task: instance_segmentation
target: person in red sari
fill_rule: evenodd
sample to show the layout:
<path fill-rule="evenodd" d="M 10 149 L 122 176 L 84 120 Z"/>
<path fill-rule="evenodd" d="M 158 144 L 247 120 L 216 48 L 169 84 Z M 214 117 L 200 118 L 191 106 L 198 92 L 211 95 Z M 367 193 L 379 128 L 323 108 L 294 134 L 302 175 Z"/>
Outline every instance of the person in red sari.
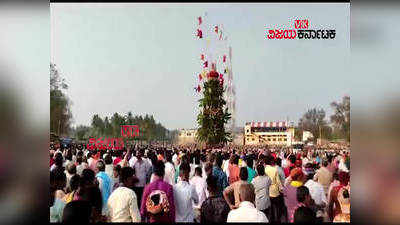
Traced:
<path fill-rule="evenodd" d="M 349 184 L 350 177 L 349 173 L 341 171 L 340 173 L 339 171 L 339 179 L 340 185 L 336 186 L 331 190 L 328 208 L 328 214 L 330 221 L 333 221 L 336 215 L 341 214 L 342 212 L 338 198 L 338 193 Z"/>

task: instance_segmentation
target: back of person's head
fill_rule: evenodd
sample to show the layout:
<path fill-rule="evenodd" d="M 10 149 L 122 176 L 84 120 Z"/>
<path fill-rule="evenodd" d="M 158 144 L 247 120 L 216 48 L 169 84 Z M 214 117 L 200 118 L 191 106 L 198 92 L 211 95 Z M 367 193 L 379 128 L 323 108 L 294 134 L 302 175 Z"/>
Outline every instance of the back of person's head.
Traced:
<path fill-rule="evenodd" d="M 54 161 L 54 164 L 59 167 L 62 167 L 63 163 L 63 158 L 62 154 L 58 152 L 59 153 L 56 153 Z"/>
<path fill-rule="evenodd" d="M 69 163 L 66 167 L 67 172 L 70 174 L 76 174 L 76 168 L 75 164 L 71 162 L 72 163 Z"/>
<path fill-rule="evenodd" d="M 92 185 L 94 182 L 95 178 L 95 174 L 93 170 L 89 169 L 84 169 L 82 172 L 80 182 L 80 186 Z"/>
<path fill-rule="evenodd" d="M 241 180 L 246 181 L 247 181 L 248 177 L 248 172 L 247 167 L 241 167 L 240 169 L 239 176 Z"/>
<path fill-rule="evenodd" d="M 300 202 L 304 203 L 305 199 L 306 201 L 307 196 L 309 196 L 310 195 L 309 190 L 306 186 L 301 186 L 297 188 L 296 195 L 297 201 Z"/>
<path fill-rule="evenodd" d="M 78 189 L 80 182 L 80 176 L 77 174 L 76 174 L 72 176 L 70 180 L 70 187 L 71 191 L 74 191 Z"/>
<path fill-rule="evenodd" d="M 164 177 L 165 171 L 165 166 L 163 162 L 159 160 L 154 163 L 156 164 L 153 164 L 153 173 L 158 176 L 160 177 Z"/>
<path fill-rule="evenodd" d="M 82 195 L 82 200 L 88 201 L 92 207 L 93 207 L 100 212 L 101 212 L 102 208 L 102 195 L 100 190 L 98 186 L 93 186 L 86 188 L 84 193 Z"/>
<path fill-rule="evenodd" d="M 182 175 L 182 173 L 185 174 L 189 174 L 190 172 L 190 166 L 186 161 L 185 163 L 181 163 L 181 165 L 179 167 L 179 171 Z"/>
<path fill-rule="evenodd" d="M 57 190 L 64 188 L 66 184 L 66 175 L 63 170 L 59 169 L 55 169 L 50 172 L 50 185 L 54 187 Z"/>
<path fill-rule="evenodd" d="M 119 177 L 119 181 L 122 183 L 126 182 L 128 178 L 133 176 L 134 174 L 134 169 L 128 166 L 125 167 L 121 168 L 120 167 Z"/>
<path fill-rule="evenodd" d="M 305 223 L 310 224 L 315 223 L 316 219 L 316 215 L 314 212 L 314 211 L 307 207 L 302 206 L 302 207 L 297 208 L 294 213 L 294 223 Z"/>
<path fill-rule="evenodd" d="M 253 168 L 253 159 L 250 157 L 249 156 L 246 160 L 246 163 L 249 168 Z"/>
<path fill-rule="evenodd" d="M 277 166 L 282 167 L 282 159 L 278 157 L 277 157 L 275 161 L 276 161 L 276 165 L 279 165 Z"/>
<path fill-rule="evenodd" d="M 104 159 L 105 164 L 108 165 L 112 164 L 112 158 L 111 154 L 107 154 Z"/>
<path fill-rule="evenodd" d="M 209 190 L 211 192 L 216 193 L 218 189 L 217 180 L 217 178 L 215 176 L 211 175 L 209 176 L 208 176 L 206 180 L 207 184 L 207 190 Z"/>
<path fill-rule="evenodd" d="M 105 163 L 101 160 L 99 160 L 98 162 L 97 160 L 96 167 L 99 171 L 103 171 L 104 173 L 105 169 Z"/>
<path fill-rule="evenodd" d="M 289 157 L 289 161 L 293 164 L 295 164 L 296 160 L 296 156 L 294 155 L 290 155 Z"/>
<path fill-rule="evenodd" d="M 234 154 L 233 157 L 233 164 L 238 165 L 239 163 L 240 156 L 236 154 Z"/>
<path fill-rule="evenodd" d="M 255 190 L 253 185 L 251 184 L 245 183 L 247 184 L 241 184 L 239 190 L 240 201 L 248 201 L 254 203 L 255 201 Z"/>
<path fill-rule="evenodd" d="M 221 167 L 223 162 L 223 160 L 221 156 L 219 155 L 217 155 L 215 159 L 215 164 L 219 167 Z"/>
<path fill-rule="evenodd" d="M 257 170 L 258 175 L 260 176 L 264 176 L 265 174 L 265 169 L 263 164 L 261 163 L 259 163 L 256 168 Z"/>
<path fill-rule="evenodd" d="M 211 162 L 207 162 L 205 165 L 205 171 L 207 175 L 212 174 L 213 166 Z"/>
<path fill-rule="evenodd" d="M 273 157 L 271 155 L 267 155 L 265 159 L 266 166 L 267 165 L 272 165 L 272 163 Z"/>
<path fill-rule="evenodd" d="M 81 156 L 77 156 L 76 161 L 79 166 L 83 161 L 83 157 Z"/>
<path fill-rule="evenodd" d="M 66 152 L 65 158 L 66 160 L 70 160 L 71 162 L 72 158 L 72 152 L 69 148 Z"/>
<path fill-rule="evenodd" d="M 88 224 L 90 221 L 91 213 L 92 209 L 91 205 L 88 201 L 80 200 L 75 200 L 77 201 L 72 201 L 65 205 L 63 212 L 62 224 L 63 223 L 74 223 L 79 224 L 83 223 L 84 224 Z"/>
<path fill-rule="evenodd" d="M 168 162 L 172 162 L 172 154 L 169 152 L 167 152 L 166 155 L 166 161 Z"/>
<path fill-rule="evenodd" d="M 323 160 L 322 165 L 323 167 L 327 167 L 328 165 L 328 161 L 327 160 Z"/>
<path fill-rule="evenodd" d="M 195 168 L 195 173 L 196 175 L 201 177 L 202 175 L 202 168 L 199 166 Z"/>

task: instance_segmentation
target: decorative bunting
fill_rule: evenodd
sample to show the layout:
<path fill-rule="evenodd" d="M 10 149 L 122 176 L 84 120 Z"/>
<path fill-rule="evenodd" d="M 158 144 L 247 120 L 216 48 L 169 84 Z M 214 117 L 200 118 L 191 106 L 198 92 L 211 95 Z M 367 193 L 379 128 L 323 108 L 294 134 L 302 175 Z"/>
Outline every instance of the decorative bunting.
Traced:
<path fill-rule="evenodd" d="M 199 17 L 198 18 L 199 25 L 201 25 L 202 21 L 202 19 L 203 18 Z"/>
<path fill-rule="evenodd" d="M 197 36 L 201 39 L 203 37 L 201 29 L 197 29 L 197 35 L 195 36 Z"/>
<path fill-rule="evenodd" d="M 215 31 L 218 35 L 218 26 L 215 26 Z"/>
<path fill-rule="evenodd" d="M 202 81 L 202 75 L 201 74 L 197 75 L 199 76 L 199 80 Z"/>
<path fill-rule="evenodd" d="M 226 60 L 226 55 L 223 55 L 223 61 L 225 64 Z"/>

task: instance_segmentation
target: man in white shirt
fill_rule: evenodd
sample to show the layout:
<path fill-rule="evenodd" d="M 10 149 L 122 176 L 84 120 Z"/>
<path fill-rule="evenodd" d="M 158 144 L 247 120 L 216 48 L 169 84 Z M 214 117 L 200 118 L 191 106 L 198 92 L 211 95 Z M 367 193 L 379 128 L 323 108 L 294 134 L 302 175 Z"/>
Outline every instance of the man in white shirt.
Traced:
<path fill-rule="evenodd" d="M 202 203 L 204 202 L 207 197 L 207 189 L 206 178 L 205 180 L 202 176 L 202 169 L 200 166 L 195 168 L 195 176 L 191 178 L 190 183 L 190 184 L 194 186 L 197 194 L 199 198 L 199 202 L 197 204 L 193 204 L 194 212 L 195 216 L 195 220 L 198 222 L 200 222 L 200 217 L 201 211 L 200 211 Z"/>
<path fill-rule="evenodd" d="M 252 184 L 242 184 L 240 187 L 240 203 L 238 208 L 236 209 L 231 210 L 228 215 L 227 222 L 250 222 L 267 223 L 269 222 L 267 218 L 264 213 L 259 210 L 254 206 L 255 198 L 255 192 L 254 188 Z"/>
<path fill-rule="evenodd" d="M 114 190 L 110 196 L 107 203 L 108 207 L 108 215 L 110 219 L 110 222 L 141 222 L 140 213 L 138 207 L 138 202 L 137 197 L 135 193 L 132 189 L 134 185 L 135 179 L 134 174 L 134 170 L 130 167 L 125 167 L 121 169 L 120 181 L 123 185 Z"/>
<path fill-rule="evenodd" d="M 325 212 L 324 211 L 326 210 L 324 210 L 327 205 L 327 199 L 323 186 L 319 183 L 313 180 L 314 174 L 315 176 L 315 171 L 312 167 L 311 163 L 310 163 L 306 165 L 305 172 L 307 179 L 307 180 L 304 185 L 307 189 L 308 187 L 311 198 L 313 199 L 319 210 L 318 209 L 316 217 L 323 217 Z"/>
<path fill-rule="evenodd" d="M 180 178 L 177 184 L 173 186 L 174 191 L 175 211 L 175 222 L 190 222 L 190 223 L 194 222 L 194 217 L 193 202 L 198 205 L 199 199 L 194 186 L 189 184 L 190 165 L 186 163 L 182 163 L 179 168 Z"/>
<path fill-rule="evenodd" d="M 173 163 L 172 162 L 172 156 L 170 152 L 167 152 L 166 157 L 165 170 L 164 181 L 170 184 L 170 185 L 174 185 L 175 183 L 175 168 Z"/>

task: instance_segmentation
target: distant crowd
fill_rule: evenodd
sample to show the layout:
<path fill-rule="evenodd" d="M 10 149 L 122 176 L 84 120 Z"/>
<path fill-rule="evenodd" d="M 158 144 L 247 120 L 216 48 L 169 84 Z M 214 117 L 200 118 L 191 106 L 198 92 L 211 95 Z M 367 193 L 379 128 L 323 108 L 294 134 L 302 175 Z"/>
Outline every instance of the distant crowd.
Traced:
<path fill-rule="evenodd" d="M 245 146 L 226 146 L 218 148 L 201 148 L 195 145 L 185 146 L 163 146 L 158 144 L 130 146 L 122 150 L 111 150 L 105 151 L 89 150 L 83 145 L 62 146 L 53 143 L 49 148 L 50 158 L 50 222 L 164 222 L 168 223 L 181 222 L 215 223 L 236 222 L 309 222 L 350 222 L 350 151 L 346 148 L 325 148 L 314 146 L 308 146 L 302 150 L 285 147 Z"/>

